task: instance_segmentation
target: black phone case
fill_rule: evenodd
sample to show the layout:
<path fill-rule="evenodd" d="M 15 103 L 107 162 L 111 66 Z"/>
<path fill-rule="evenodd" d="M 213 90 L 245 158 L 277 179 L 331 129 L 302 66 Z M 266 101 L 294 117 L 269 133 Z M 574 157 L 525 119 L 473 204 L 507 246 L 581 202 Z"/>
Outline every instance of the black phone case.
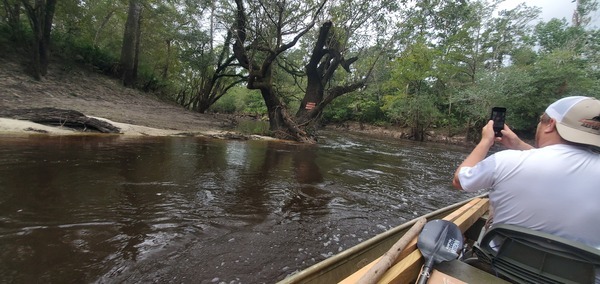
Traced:
<path fill-rule="evenodd" d="M 501 137 L 502 135 L 501 131 L 504 127 L 506 111 L 506 108 L 500 107 L 493 107 L 490 119 L 494 121 L 493 129 L 496 137 Z"/>

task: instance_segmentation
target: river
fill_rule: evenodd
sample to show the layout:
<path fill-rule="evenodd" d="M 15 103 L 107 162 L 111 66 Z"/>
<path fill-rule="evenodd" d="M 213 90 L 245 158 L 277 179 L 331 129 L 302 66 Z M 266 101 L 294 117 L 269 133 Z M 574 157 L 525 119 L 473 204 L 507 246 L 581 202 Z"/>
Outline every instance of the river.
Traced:
<path fill-rule="evenodd" d="M 382 139 L 345 133 L 323 132 L 318 146 L 265 141 L 216 140 L 190 137 L 157 137 L 131 138 L 115 136 L 0 136 L 0 283 L 272 283 L 404 222 L 439 208 L 473 196 L 451 188 L 451 177 L 455 168 L 466 155 L 468 149 L 446 145 Z"/>

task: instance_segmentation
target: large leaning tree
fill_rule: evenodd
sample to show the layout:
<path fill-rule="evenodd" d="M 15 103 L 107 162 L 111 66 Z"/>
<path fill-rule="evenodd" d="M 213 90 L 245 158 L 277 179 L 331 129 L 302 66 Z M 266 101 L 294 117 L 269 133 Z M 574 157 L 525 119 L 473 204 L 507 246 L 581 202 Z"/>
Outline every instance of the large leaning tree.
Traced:
<path fill-rule="evenodd" d="M 365 87 L 369 78 L 369 72 L 361 76 L 355 76 L 348 80 L 335 80 L 337 73 L 353 71 L 351 65 L 358 60 L 358 56 L 346 57 L 348 37 L 341 29 L 336 29 L 331 19 L 322 22 L 315 34 L 313 30 L 322 16 L 327 0 L 311 4 L 312 1 L 280 1 L 254 0 L 250 1 L 236 0 L 236 15 L 233 30 L 235 34 L 233 47 L 234 55 L 239 63 L 248 73 L 247 88 L 260 91 L 267 108 L 271 132 L 277 138 L 307 143 L 316 143 L 314 129 L 325 107 L 338 97 Z M 277 87 L 275 71 L 286 72 L 291 75 L 301 73 L 305 76 L 300 87 L 303 93 L 299 107 L 295 114 L 289 109 Z M 292 70 L 293 64 L 286 64 L 286 54 L 293 50 L 301 39 L 308 35 L 315 35 L 316 39 L 312 40 L 312 49 L 308 48 L 310 54 L 306 55 L 304 70 Z"/>

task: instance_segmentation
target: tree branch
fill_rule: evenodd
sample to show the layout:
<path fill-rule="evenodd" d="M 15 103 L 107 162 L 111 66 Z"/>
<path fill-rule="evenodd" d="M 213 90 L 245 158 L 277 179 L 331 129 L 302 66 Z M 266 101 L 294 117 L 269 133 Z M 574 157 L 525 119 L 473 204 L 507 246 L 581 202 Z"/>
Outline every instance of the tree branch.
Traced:
<path fill-rule="evenodd" d="M 366 86 L 366 79 L 362 79 L 364 80 L 347 85 L 343 86 L 337 86 L 332 88 L 327 91 L 327 95 L 326 96 L 321 104 L 322 105 L 324 106 L 330 103 L 336 98 L 343 95 L 348 93 L 359 89 Z"/>

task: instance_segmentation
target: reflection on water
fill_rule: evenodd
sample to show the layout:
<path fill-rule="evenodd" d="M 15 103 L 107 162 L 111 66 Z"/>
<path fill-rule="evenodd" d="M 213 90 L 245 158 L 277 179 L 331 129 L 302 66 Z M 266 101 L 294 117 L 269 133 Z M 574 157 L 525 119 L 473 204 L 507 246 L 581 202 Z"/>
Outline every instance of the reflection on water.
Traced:
<path fill-rule="evenodd" d="M 0 282 L 32 283 L 37 282 L 95 282 L 106 283 L 121 282 L 242 283 L 273 282 L 417 216 L 468 197 L 450 188 L 451 173 L 466 152 L 462 149 L 441 145 L 416 144 L 411 142 L 378 140 L 327 133 L 316 146 L 260 141 L 222 141 L 193 138 L 136 138 L 87 136 L 83 137 L 0 136 Z"/>

